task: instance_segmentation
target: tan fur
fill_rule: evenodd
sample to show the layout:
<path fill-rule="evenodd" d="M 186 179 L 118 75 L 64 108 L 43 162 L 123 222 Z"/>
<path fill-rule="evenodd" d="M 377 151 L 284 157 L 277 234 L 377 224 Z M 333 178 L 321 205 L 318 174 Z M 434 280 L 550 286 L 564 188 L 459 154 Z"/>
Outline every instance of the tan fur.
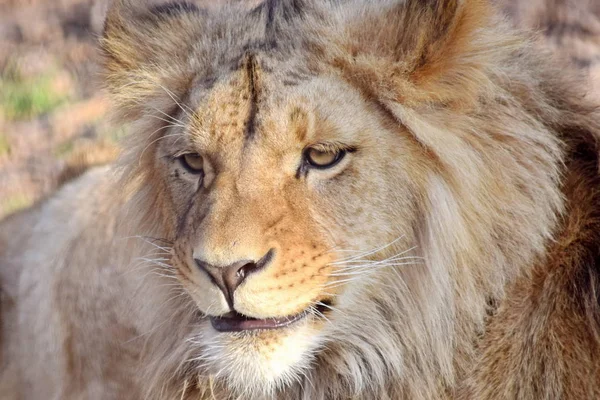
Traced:
<path fill-rule="evenodd" d="M 266 3 L 250 11 L 232 6 L 205 12 L 189 5 L 164 7 L 120 0 L 109 11 L 103 40 L 108 86 L 120 117 L 132 123 L 132 133 L 119 165 L 92 171 L 65 186 L 48 202 L 4 222 L 0 230 L 2 276 L 3 363 L 0 394 L 27 399 L 408 399 L 576 399 L 600 397 L 600 355 L 598 161 L 599 116 L 593 105 L 580 96 L 580 87 L 533 46 L 531 39 L 516 34 L 485 0 L 348 1 L 343 4 L 294 0 Z M 233 294 L 235 311 L 254 318 L 284 317 L 309 309 L 306 318 L 280 330 L 218 333 L 206 317 L 226 314 L 232 305 L 194 259 L 218 266 L 264 257 L 270 250 L 274 256 L 264 268 L 249 276 Z M 338 165 L 324 171 L 302 167 L 302 154 L 307 145 L 351 149 Z M 187 152 L 198 152 L 205 158 L 203 179 L 184 169 L 175 157 Z M 314 309 L 323 300 L 332 303 L 324 315 Z"/>
<path fill-rule="evenodd" d="M 600 2 L 593 0 L 533 0 L 529 1 L 507 0 L 497 0 L 503 7 L 519 27 L 539 31 L 541 44 L 548 47 L 574 67 L 582 75 L 589 79 L 586 85 L 587 95 L 599 100 L 600 96 Z"/>

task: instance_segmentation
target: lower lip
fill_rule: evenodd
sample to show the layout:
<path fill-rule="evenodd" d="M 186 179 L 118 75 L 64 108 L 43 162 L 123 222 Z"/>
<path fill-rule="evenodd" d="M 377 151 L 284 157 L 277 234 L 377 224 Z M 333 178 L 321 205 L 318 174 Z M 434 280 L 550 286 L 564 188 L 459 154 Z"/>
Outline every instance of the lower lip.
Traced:
<path fill-rule="evenodd" d="M 220 332 L 236 332 L 258 330 L 268 330 L 284 328 L 304 318 L 308 314 L 306 311 L 299 314 L 292 316 L 280 318 L 262 319 L 255 319 L 247 317 L 237 313 L 231 312 L 222 317 L 210 317 L 211 323 L 214 329 Z"/>
<path fill-rule="evenodd" d="M 210 317 L 211 323 L 214 329 L 220 332 L 236 332 L 258 330 L 270 330 L 283 328 L 303 319 L 310 313 L 308 309 L 302 312 L 293 316 L 279 318 L 263 319 L 256 319 L 244 316 L 236 312 L 232 312 L 220 317 Z M 329 300 L 324 300 L 315 308 L 319 315 L 327 313 L 330 308 L 328 304 Z"/>

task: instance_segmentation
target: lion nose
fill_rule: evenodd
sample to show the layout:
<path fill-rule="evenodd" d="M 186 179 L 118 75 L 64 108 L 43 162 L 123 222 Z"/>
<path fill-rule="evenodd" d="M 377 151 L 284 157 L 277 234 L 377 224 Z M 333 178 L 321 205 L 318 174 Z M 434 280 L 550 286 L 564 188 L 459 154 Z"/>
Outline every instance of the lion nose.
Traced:
<path fill-rule="evenodd" d="M 199 269 L 207 273 L 212 282 L 222 291 L 230 307 L 233 312 L 233 295 L 235 291 L 244 281 L 249 275 L 262 269 L 271 261 L 274 252 L 272 248 L 266 255 L 256 262 L 249 260 L 241 260 L 226 266 L 216 266 L 196 258 L 194 260 Z"/>

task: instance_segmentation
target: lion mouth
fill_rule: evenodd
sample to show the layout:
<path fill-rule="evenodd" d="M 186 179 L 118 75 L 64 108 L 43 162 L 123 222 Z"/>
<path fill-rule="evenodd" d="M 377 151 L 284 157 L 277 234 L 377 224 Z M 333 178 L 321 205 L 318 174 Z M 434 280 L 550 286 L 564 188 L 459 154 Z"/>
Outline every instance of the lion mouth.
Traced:
<path fill-rule="evenodd" d="M 313 308 L 309 308 L 297 314 L 278 318 L 258 319 L 246 316 L 237 312 L 233 311 L 218 317 L 210 317 L 211 323 L 214 329 L 220 332 L 236 332 L 258 330 L 270 330 L 283 328 L 303 319 L 309 315 L 323 316 L 323 314 L 329 310 L 329 303 L 325 301 Z"/>

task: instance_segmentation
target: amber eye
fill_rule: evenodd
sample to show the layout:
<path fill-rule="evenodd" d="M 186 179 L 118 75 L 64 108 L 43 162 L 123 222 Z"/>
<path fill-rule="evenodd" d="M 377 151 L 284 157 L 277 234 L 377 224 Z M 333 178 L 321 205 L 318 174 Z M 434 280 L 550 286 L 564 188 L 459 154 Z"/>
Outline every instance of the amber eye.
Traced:
<path fill-rule="evenodd" d="M 190 172 L 196 174 L 203 172 L 204 161 L 202 156 L 196 153 L 190 153 L 182 155 L 179 159 L 183 166 Z"/>
<path fill-rule="evenodd" d="M 305 158 L 307 162 L 311 167 L 323 169 L 332 167 L 340 161 L 344 156 L 346 152 L 342 150 L 321 150 L 314 148 L 310 148 L 305 151 Z"/>

